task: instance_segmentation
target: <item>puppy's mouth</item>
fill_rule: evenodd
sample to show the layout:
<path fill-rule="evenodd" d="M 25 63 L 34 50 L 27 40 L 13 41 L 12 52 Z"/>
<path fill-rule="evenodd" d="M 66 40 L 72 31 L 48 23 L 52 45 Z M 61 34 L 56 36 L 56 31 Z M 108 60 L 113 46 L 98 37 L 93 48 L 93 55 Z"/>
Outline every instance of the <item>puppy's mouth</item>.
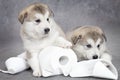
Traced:
<path fill-rule="evenodd" d="M 49 35 L 49 33 L 45 34 L 47 33 L 36 33 L 37 38 L 42 39 L 47 38 Z"/>
<path fill-rule="evenodd" d="M 43 33 L 39 32 L 35 34 L 40 38 L 38 39 L 41 39 L 49 37 L 50 33 L 50 29 L 49 28 L 45 28 L 43 32 L 41 32 Z"/>
<path fill-rule="evenodd" d="M 44 35 L 40 38 L 46 38 L 50 35 L 48 34 L 42 34 Z"/>

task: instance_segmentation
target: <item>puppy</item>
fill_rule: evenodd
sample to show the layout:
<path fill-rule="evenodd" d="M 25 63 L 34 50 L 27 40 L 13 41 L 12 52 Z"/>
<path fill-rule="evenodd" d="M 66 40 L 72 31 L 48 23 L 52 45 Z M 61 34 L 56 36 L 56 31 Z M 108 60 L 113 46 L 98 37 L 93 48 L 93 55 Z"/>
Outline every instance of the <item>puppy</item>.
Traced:
<path fill-rule="evenodd" d="M 79 27 L 71 32 L 67 34 L 68 41 L 69 40 L 72 42 L 73 46 L 74 47 L 72 47 L 76 54 L 78 58 L 78 61 L 84 60 L 97 59 L 103 59 L 103 60 L 111 62 L 112 58 L 111 57 L 108 53 L 108 51 L 106 47 L 106 44 L 105 44 L 107 40 L 105 35 L 103 31 L 103 30 L 98 27 L 92 26 L 81 26 L 83 27 Z"/>
<path fill-rule="evenodd" d="M 41 72 L 40 67 L 38 56 L 42 49 L 46 48 L 48 46 L 53 45 L 57 46 L 64 47 L 64 48 L 72 46 L 72 44 L 64 38 L 65 36 L 64 32 L 62 30 L 55 22 L 53 18 L 53 14 L 52 12 L 47 5 L 40 3 L 36 3 L 32 4 L 27 7 L 21 11 L 18 18 L 21 24 L 22 24 L 21 31 L 21 37 L 23 41 L 24 46 L 27 59 L 27 61 L 33 71 L 33 76 L 41 76 Z"/>

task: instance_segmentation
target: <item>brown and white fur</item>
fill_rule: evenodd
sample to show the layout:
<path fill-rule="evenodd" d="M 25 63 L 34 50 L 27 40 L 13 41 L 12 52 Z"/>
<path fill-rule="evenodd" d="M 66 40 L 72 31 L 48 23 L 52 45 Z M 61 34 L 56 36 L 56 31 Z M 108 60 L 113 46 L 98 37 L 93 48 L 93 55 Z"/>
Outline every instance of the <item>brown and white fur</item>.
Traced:
<path fill-rule="evenodd" d="M 106 47 L 106 44 L 105 44 L 107 40 L 106 41 L 106 37 L 103 31 L 103 30 L 98 27 L 94 26 L 81 26 L 83 27 L 79 27 L 71 32 L 67 34 L 68 40 L 70 40 L 72 42 L 73 46 L 74 47 L 72 47 L 76 54 L 78 58 L 78 61 L 84 60 L 97 59 L 103 59 L 103 60 L 111 62 L 112 58 L 111 57 L 108 53 L 108 51 Z"/>
<path fill-rule="evenodd" d="M 64 47 L 64 48 L 72 46 L 72 44 L 64 38 L 65 36 L 63 31 L 62 30 L 55 22 L 52 15 L 54 14 L 52 12 L 47 5 L 40 3 L 35 3 L 33 4 L 32 4 L 27 7 L 21 11 L 18 18 L 21 24 L 22 24 L 21 31 L 21 37 L 23 41 L 24 46 L 26 55 L 27 57 L 27 61 L 33 71 L 33 76 L 39 76 L 43 75 L 41 73 L 39 61 L 38 56 L 42 49 L 43 49 L 48 46 L 53 45 L 57 46 Z"/>

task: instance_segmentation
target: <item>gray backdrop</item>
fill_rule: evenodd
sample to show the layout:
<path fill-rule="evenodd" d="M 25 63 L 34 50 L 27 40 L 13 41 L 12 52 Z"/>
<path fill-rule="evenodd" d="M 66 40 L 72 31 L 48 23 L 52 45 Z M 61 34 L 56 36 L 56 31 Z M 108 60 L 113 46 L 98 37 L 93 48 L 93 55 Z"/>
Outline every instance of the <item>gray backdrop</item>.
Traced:
<path fill-rule="evenodd" d="M 77 26 L 88 25 L 96 25 L 101 27 L 105 32 L 107 36 L 108 41 L 107 44 L 110 51 L 110 53 L 113 57 L 113 63 L 116 67 L 118 70 L 119 73 L 120 69 L 120 54 L 119 56 L 120 50 L 120 26 L 120 0 L 0 0 L 0 68 L 5 69 L 4 61 L 8 58 L 12 56 L 15 56 L 19 54 L 24 51 L 21 39 L 19 35 L 20 29 L 20 24 L 18 21 L 18 14 L 23 8 L 32 3 L 37 2 L 41 2 L 49 5 L 49 6 L 53 11 L 55 15 L 55 19 L 58 24 L 61 25 L 61 26 L 65 32 L 66 32 L 73 28 Z M 92 79 L 98 80 L 102 80 L 98 78 L 73 78 L 60 76 L 56 76 L 47 78 L 36 78 L 32 77 L 32 73 L 31 70 L 29 70 L 15 75 L 11 75 L 0 73 L 0 80 L 44 80 L 57 80 L 55 79 L 62 80 L 94 80 Z"/>

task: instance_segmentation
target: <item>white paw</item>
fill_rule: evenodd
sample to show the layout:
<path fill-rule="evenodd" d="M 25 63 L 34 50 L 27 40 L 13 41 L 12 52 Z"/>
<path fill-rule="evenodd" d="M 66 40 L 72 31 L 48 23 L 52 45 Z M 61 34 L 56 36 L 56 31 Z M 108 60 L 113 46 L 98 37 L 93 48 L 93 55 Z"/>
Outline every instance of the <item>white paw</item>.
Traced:
<path fill-rule="evenodd" d="M 102 63 L 108 68 L 110 67 L 110 64 L 109 64 L 105 62 Z"/>
<path fill-rule="evenodd" d="M 68 41 L 69 42 L 62 43 L 62 46 L 60 46 L 64 48 L 68 48 L 72 47 L 72 43 Z"/>
<path fill-rule="evenodd" d="M 33 74 L 33 76 L 38 77 L 42 76 L 41 75 L 41 72 L 39 71 L 34 71 Z"/>

